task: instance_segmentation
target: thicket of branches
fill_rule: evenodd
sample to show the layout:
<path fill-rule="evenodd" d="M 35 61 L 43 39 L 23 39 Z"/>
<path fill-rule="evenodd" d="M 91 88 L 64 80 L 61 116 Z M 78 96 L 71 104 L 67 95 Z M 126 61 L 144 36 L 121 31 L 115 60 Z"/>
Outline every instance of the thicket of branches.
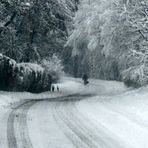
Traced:
<path fill-rule="evenodd" d="M 20 62 L 30 62 L 41 61 L 45 57 L 52 56 L 53 53 L 56 53 L 60 55 L 63 50 L 63 47 L 67 39 L 68 33 L 71 27 L 72 19 L 74 13 L 77 9 L 77 4 L 78 0 L 61 0 L 63 1 L 57 0 L 20 0 L 22 1 L 16 0 L 0 0 L 0 53 L 1 53 Z"/>
<path fill-rule="evenodd" d="M 71 30 L 72 18 L 74 14 L 77 9 L 78 0 L 15 0 L 0 0 L 0 52 L 4 55 L 1 55 L 0 68 L 0 82 L 1 80 L 0 88 L 4 90 L 19 90 L 35 92 L 39 92 L 49 90 L 51 83 L 57 80 L 60 74 L 63 69 L 61 58 L 61 54 L 64 50 L 64 44 L 66 43 L 68 35 Z"/>
<path fill-rule="evenodd" d="M 148 83 L 148 4 L 147 0 L 70 0 L 24 0 L 20 1 L 16 0 L 0 0 L 0 53 L 4 54 L 12 58 L 18 62 L 27 62 L 40 63 L 48 72 L 56 62 L 59 70 L 63 68 L 58 57 L 62 58 L 66 71 L 77 77 L 82 75 L 84 73 L 88 73 L 90 77 L 99 78 L 109 80 L 119 80 L 124 81 L 127 85 L 142 86 Z M 52 73 L 56 76 L 55 72 Z M 75 11 L 76 13 L 74 18 Z"/>
<path fill-rule="evenodd" d="M 84 73 L 87 72 L 91 77 L 95 77 L 105 79 L 118 80 L 122 80 L 128 85 L 136 86 L 136 87 L 144 85 L 148 83 L 148 0 L 110 0 L 112 1 L 104 0 L 82 0 L 77 13 L 74 19 L 74 29 L 69 38 L 66 46 L 72 49 L 69 53 L 73 58 L 73 67 L 78 68 L 74 70 L 75 76 L 80 76 Z"/>

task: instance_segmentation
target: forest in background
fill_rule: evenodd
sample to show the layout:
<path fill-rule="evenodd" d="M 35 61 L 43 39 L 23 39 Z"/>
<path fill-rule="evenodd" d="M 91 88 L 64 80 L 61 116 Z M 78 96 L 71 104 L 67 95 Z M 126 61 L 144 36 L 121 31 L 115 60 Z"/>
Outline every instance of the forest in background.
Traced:
<path fill-rule="evenodd" d="M 69 34 L 72 29 L 72 24 L 74 15 L 77 8 L 78 0 L 14 0 L 1 0 L 0 3 L 0 61 L 0 89 L 7 90 L 17 90 L 24 91 L 39 92 L 47 90 L 50 90 L 51 84 L 57 81 L 59 77 L 63 70 L 62 57 L 64 50 L 64 46 L 67 40 Z"/>
<path fill-rule="evenodd" d="M 129 86 L 139 87 L 148 84 L 148 6 L 148 2 L 145 0 L 20 0 L 0 0 L 0 53 L 13 59 L 18 63 L 22 64 L 24 68 L 25 64 L 21 63 L 34 63 L 40 65 L 49 74 L 53 76 L 60 73 L 63 70 L 75 77 L 80 77 L 85 73 L 87 73 L 89 77 L 107 80 L 113 80 L 124 81 Z"/>
<path fill-rule="evenodd" d="M 77 9 L 77 0 L 20 0 L 1 0 L 0 3 L 0 52 L 5 55 L 10 57 L 19 62 L 38 62 L 45 58 L 50 58 L 53 54 L 57 53 L 57 56 L 61 55 L 64 49 L 64 45 L 67 40 L 68 35 L 71 29 L 72 23 L 72 18 L 74 15 L 74 13 Z"/>
<path fill-rule="evenodd" d="M 128 86 L 132 86 L 137 87 L 145 85 L 148 83 L 148 0 L 81 0 L 78 10 L 74 18 L 74 29 L 67 41 L 66 47 L 70 47 L 74 59 L 75 65 L 74 72 L 75 76 L 81 76 L 84 72 L 89 74 L 90 78 L 91 77 L 108 80 L 115 80 L 124 81 Z"/>

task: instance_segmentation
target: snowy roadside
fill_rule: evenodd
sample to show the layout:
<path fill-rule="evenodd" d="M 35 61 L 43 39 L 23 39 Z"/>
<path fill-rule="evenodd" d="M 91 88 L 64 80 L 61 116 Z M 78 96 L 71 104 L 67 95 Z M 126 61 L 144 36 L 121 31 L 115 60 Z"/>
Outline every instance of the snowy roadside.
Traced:
<path fill-rule="evenodd" d="M 56 98 L 55 99 L 66 96 L 74 94 L 82 95 L 86 94 L 93 94 L 93 97 L 89 97 L 84 100 L 78 101 L 75 103 L 75 107 L 76 107 L 79 113 L 76 113 L 81 115 L 87 119 L 87 121 L 91 121 L 92 125 L 91 126 L 97 127 L 102 129 L 109 135 L 110 135 L 116 139 L 120 139 L 122 146 L 122 143 L 126 145 L 126 148 L 139 148 L 148 147 L 147 139 L 148 137 L 148 87 L 144 87 L 139 89 L 133 90 L 130 88 L 125 87 L 123 83 L 114 81 L 90 80 L 89 85 L 85 86 L 81 83 L 81 79 L 68 78 L 66 77 L 61 80 L 59 84 L 55 84 L 55 88 L 58 85 L 60 92 L 46 92 L 38 94 L 34 94 L 25 92 L 6 92 L 0 91 L 0 120 L 2 121 L 0 124 L 0 129 L 3 134 L 7 130 L 5 124 L 6 126 L 8 115 L 11 110 L 10 106 L 16 103 L 30 99 L 51 99 Z M 37 118 L 39 113 L 42 114 L 47 111 L 49 115 L 48 117 L 52 117 L 52 103 L 50 108 L 44 101 L 38 104 L 33 107 L 31 111 L 34 116 L 34 111 L 39 111 L 35 114 L 35 118 L 29 116 L 30 119 L 35 119 L 33 126 L 30 120 L 28 122 L 32 130 L 32 126 L 38 127 L 38 121 L 41 125 L 45 125 L 44 121 L 47 121 L 46 116 L 43 121 Z M 8 135 L 4 134 L 0 136 L 0 139 L 2 139 L 2 144 L 0 140 L 1 147 L 6 147 L 7 143 L 6 136 Z M 49 136 L 49 133 L 45 132 L 47 129 L 43 128 L 45 126 L 42 126 L 43 129 L 43 135 Z M 31 132 L 34 133 L 39 133 L 38 137 L 42 137 L 41 136 L 40 132 Z M 50 132 L 53 127 L 52 125 L 49 130 Z M 59 133 L 62 138 L 62 134 L 59 130 Z M 36 108 L 42 108 L 38 110 Z M 41 128 L 35 128 L 39 130 Z M 45 105 L 46 109 L 44 110 Z M 52 123 L 52 119 L 50 119 Z M 34 137 L 34 135 L 31 136 Z"/>
<path fill-rule="evenodd" d="M 98 95 L 96 94 L 103 95 L 109 95 L 118 94 L 122 92 L 124 92 L 128 90 L 124 85 L 123 83 L 117 82 L 111 82 L 99 80 L 91 80 L 90 84 L 88 86 L 84 86 L 80 79 L 77 79 L 65 77 L 61 79 L 60 83 L 56 84 L 54 84 L 56 89 L 57 84 L 60 89 L 60 92 L 54 91 L 56 92 L 46 92 L 38 94 L 34 94 L 26 92 L 10 92 L 0 91 L 0 109 L 4 108 L 15 103 L 28 99 L 48 99 L 67 96 L 68 95 L 76 94 L 85 95 L 89 94 Z"/>
<path fill-rule="evenodd" d="M 33 146 L 39 148 L 44 147 L 44 148 L 48 147 L 57 148 L 72 148 L 79 143 L 78 145 L 82 145 L 76 147 L 86 147 L 83 145 L 84 141 L 80 138 L 76 137 L 80 134 L 82 137 L 81 132 L 76 136 L 72 129 L 74 127 L 67 126 L 67 121 L 69 125 L 69 122 L 73 123 L 76 127 L 80 132 L 83 128 L 83 125 L 85 125 L 85 119 L 84 121 L 80 114 L 80 120 L 81 118 L 83 122 L 79 121 L 80 126 L 79 127 L 78 122 L 74 122 L 78 119 L 73 115 L 77 116 L 79 113 L 75 108 L 75 101 L 67 101 L 57 102 L 42 101 L 37 103 L 33 106 L 30 109 L 28 113 L 28 118 L 33 120 L 28 120 L 28 127 L 31 139 Z M 124 86 L 123 83 L 115 82 L 109 82 L 98 80 L 94 80 L 95 82 L 92 79 L 89 84 L 90 85 L 84 86 L 81 80 L 80 79 L 68 78 L 63 78 L 60 84 L 58 84 L 61 93 L 64 94 L 78 94 L 78 98 L 80 97 L 79 95 L 87 95 L 85 96 L 89 98 L 90 102 L 92 98 L 88 95 L 90 94 L 99 95 L 103 96 L 103 94 L 108 95 L 124 92 L 130 90 Z M 85 133 L 84 131 L 84 134 L 87 138 L 87 128 Z M 88 110 L 84 113 L 87 116 L 89 110 Z M 72 142 L 71 144 L 71 140 L 67 137 L 72 137 Z M 77 99 L 77 95 L 73 98 Z M 83 105 L 83 101 L 76 101 L 77 102 L 82 102 Z M 88 117 L 88 121 L 92 119 Z M 93 126 L 88 124 L 89 127 Z M 95 85 L 91 83 L 97 83 Z M 92 148 L 94 148 L 93 145 Z"/>
<path fill-rule="evenodd" d="M 72 82 L 70 81 L 66 82 L 62 80 L 60 83 L 56 84 L 54 84 L 56 88 L 57 84 L 58 85 L 60 89 L 60 90 L 58 93 L 57 90 L 55 92 L 51 92 L 49 91 L 37 94 L 35 94 L 27 92 L 14 92 L 0 91 L 0 110 L 1 110 L 8 107 L 8 106 L 13 104 L 18 103 L 21 101 L 24 101 L 30 99 L 48 99 L 67 96 L 67 95 L 71 95 L 76 93 L 80 93 L 80 91 L 78 91 L 81 86 L 82 88 L 82 84 L 80 84 L 76 82 L 72 81 Z M 72 88 L 74 89 L 71 89 Z"/>
<path fill-rule="evenodd" d="M 101 126 L 107 131 L 116 137 L 121 140 L 121 142 L 125 143 L 127 146 L 126 148 L 130 147 L 130 148 L 134 147 L 135 148 L 144 148 L 148 147 L 147 139 L 148 137 L 148 86 L 135 90 L 128 91 L 117 95 L 109 96 L 97 96 L 93 97 L 90 99 L 83 100 L 76 103 L 76 106 L 80 113 L 81 114 L 87 118 L 92 121 L 93 124 L 97 126 Z"/>

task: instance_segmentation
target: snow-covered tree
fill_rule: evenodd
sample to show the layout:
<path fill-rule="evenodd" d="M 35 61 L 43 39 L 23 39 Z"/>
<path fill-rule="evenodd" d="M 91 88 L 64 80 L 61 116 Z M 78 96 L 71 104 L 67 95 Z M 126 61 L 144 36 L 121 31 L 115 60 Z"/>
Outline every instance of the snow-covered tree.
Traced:
<path fill-rule="evenodd" d="M 74 21 L 74 29 L 70 36 L 66 45 L 72 47 L 73 51 L 73 56 L 77 55 L 78 59 L 80 59 L 80 67 L 78 70 L 83 71 L 83 67 L 88 63 L 89 72 L 90 76 L 106 79 L 110 79 L 123 80 L 137 86 L 143 85 L 148 83 L 147 77 L 148 77 L 147 71 L 148 65 L 147 66 L 148 45 L 147 40 L 148 42 L 148 2 L 145 0 L 110 0 L 112 1 L 104 0 L 105 1 L 96 0 L 86 1 L 82 0 L 80 5 L 79 10 L 76 14 Z M 82 62 L 85 61 L 85 63 Z"/>
<path fill-rule="evenodd" d="M 94 0 L 88 1 L 82 0 L 80 4 L 79 9 L 74 19 L 74 27 L 75 27 L 67 42 L 66 46 L 71 47 L 72 47 L 72 54 L 74 57 L 77 56 L 80 64 L 78 66 L 79 75 L 82 75 L 82 73 L 87 72 L 92 77 L 107 79 L 106 73 L 103 69 L 105 67 L 101 67 L 106 63 L 103 62 L 107 62 L 104 59 L 104 54 L 102 53 L 103 43 L 101 43 L 101 28 L 104 23 L 105 20 L 106 22 L 106 16 L 104 19 L 104 16 L 110 13 L 108 9 L 112 7 L 112 5 L 111 1 L 103 0 L 105 1 L 98 0 Z"/>
<path fill-rule="evenodd" d="M 59 57 L 57 55 L 53 54 L 52 57 L 47 57 L 49 58 L 44 59 L 41 61 L 41 65 L 45 68 L 46 73 L 49 73 L 54 81 L 58 80 L 59 77 L 62 73 L 63 75 L 63 67 L 64 69 L 61 59 L 59 59 Z"/>
<path fill-rule="evenodd" d="M 78 0 L 23 0 L 19 1 L 13 0 L 0 0 L 0 52 L 8 56 L 17 60 L 17 61 L 30 62 L 39 61 L 51 53 L 61 53 L 64 49 L 63 47 L 67 39 L 68 31 L 69 33 L 71 27 L 72 17 L 74 16 L 74 12 L 77 10 L 77 6 Z"/>
<path fill-rule="evenodd" d="M 110 15 L 106 15 L 107 21 L 106 20 L 102 27 L 102 33 L 101 31 L 102 41 L 104 46 L 103 51 L 104 52 L 106 56 L 113 56 L 118 61 L 119 65 L 120 73 L 122 76 L 123 80 L 132 82 L 137 83 L 136 85 L 143 85 L 147 83 L 147 75 L 145 72 L 148 68 L 146 63 L 147 57 L 147 51 L 148 46 L 147 41 L 148 26 L 147 21 L 147 10 L 148 4 L 147 2 L 143 0 L 139 1 L 124 1 L 120 0 L 111 8 L 110 9 Z"/>
<path fill-rule="evenodd" d="M 57 55 L 53 54 L 53 56 L 42 60 L 41 65 L 42 63 L 43 67 L 45 67 L 46 70 L 50 73 L 51 72 L 55 72 L 59 74 L 63 72 L 63 67 L 62 62 L 58 57 Z"/>

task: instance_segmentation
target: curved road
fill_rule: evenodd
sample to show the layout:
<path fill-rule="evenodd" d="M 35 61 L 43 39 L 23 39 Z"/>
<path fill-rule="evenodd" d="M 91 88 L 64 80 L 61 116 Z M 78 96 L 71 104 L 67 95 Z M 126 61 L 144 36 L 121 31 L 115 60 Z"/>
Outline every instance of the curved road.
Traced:
<path fill-rule="evenodd" d="M 80 96 L 71 96 L 62 98 L 58 101 L 40 100 L 41 101 L 35 100 L 29 100 L 23 103 L 18 105 L 17 107 L 13 108 L 9 115 L 7 123 L 7 132 L 8 148 L 50 148 L 48 147 L 55 148 L 125 148 L 121 143 L 120 139 L 114 138 L 116 137 L 101 124 L 95 125 L 87 118 L 78 111 L 75 104 L 79 100 L 87 97 L 85 96 Z"/>
<path fill-rule="evenodd" d="M 20 133 L 20 137 L 19 137 L 23 147 L 29 148 L 33 148 L 28 134 L 27 121 L 27 113 L 30 107 L 35 103 L 37 102 L 35 101 L 28 101 L 26 102 L 21 104 L 14 108 L 11 112 L 8 118 L 7 127 L 7 131 L 8 147 L 11 148 L 19 148 L 17 138 L 15 131 L 16 131 L 16 127 L 15 128 L 14 124 L 16 121 L 19 126 L 17 128 L 18 128 Z"/>

